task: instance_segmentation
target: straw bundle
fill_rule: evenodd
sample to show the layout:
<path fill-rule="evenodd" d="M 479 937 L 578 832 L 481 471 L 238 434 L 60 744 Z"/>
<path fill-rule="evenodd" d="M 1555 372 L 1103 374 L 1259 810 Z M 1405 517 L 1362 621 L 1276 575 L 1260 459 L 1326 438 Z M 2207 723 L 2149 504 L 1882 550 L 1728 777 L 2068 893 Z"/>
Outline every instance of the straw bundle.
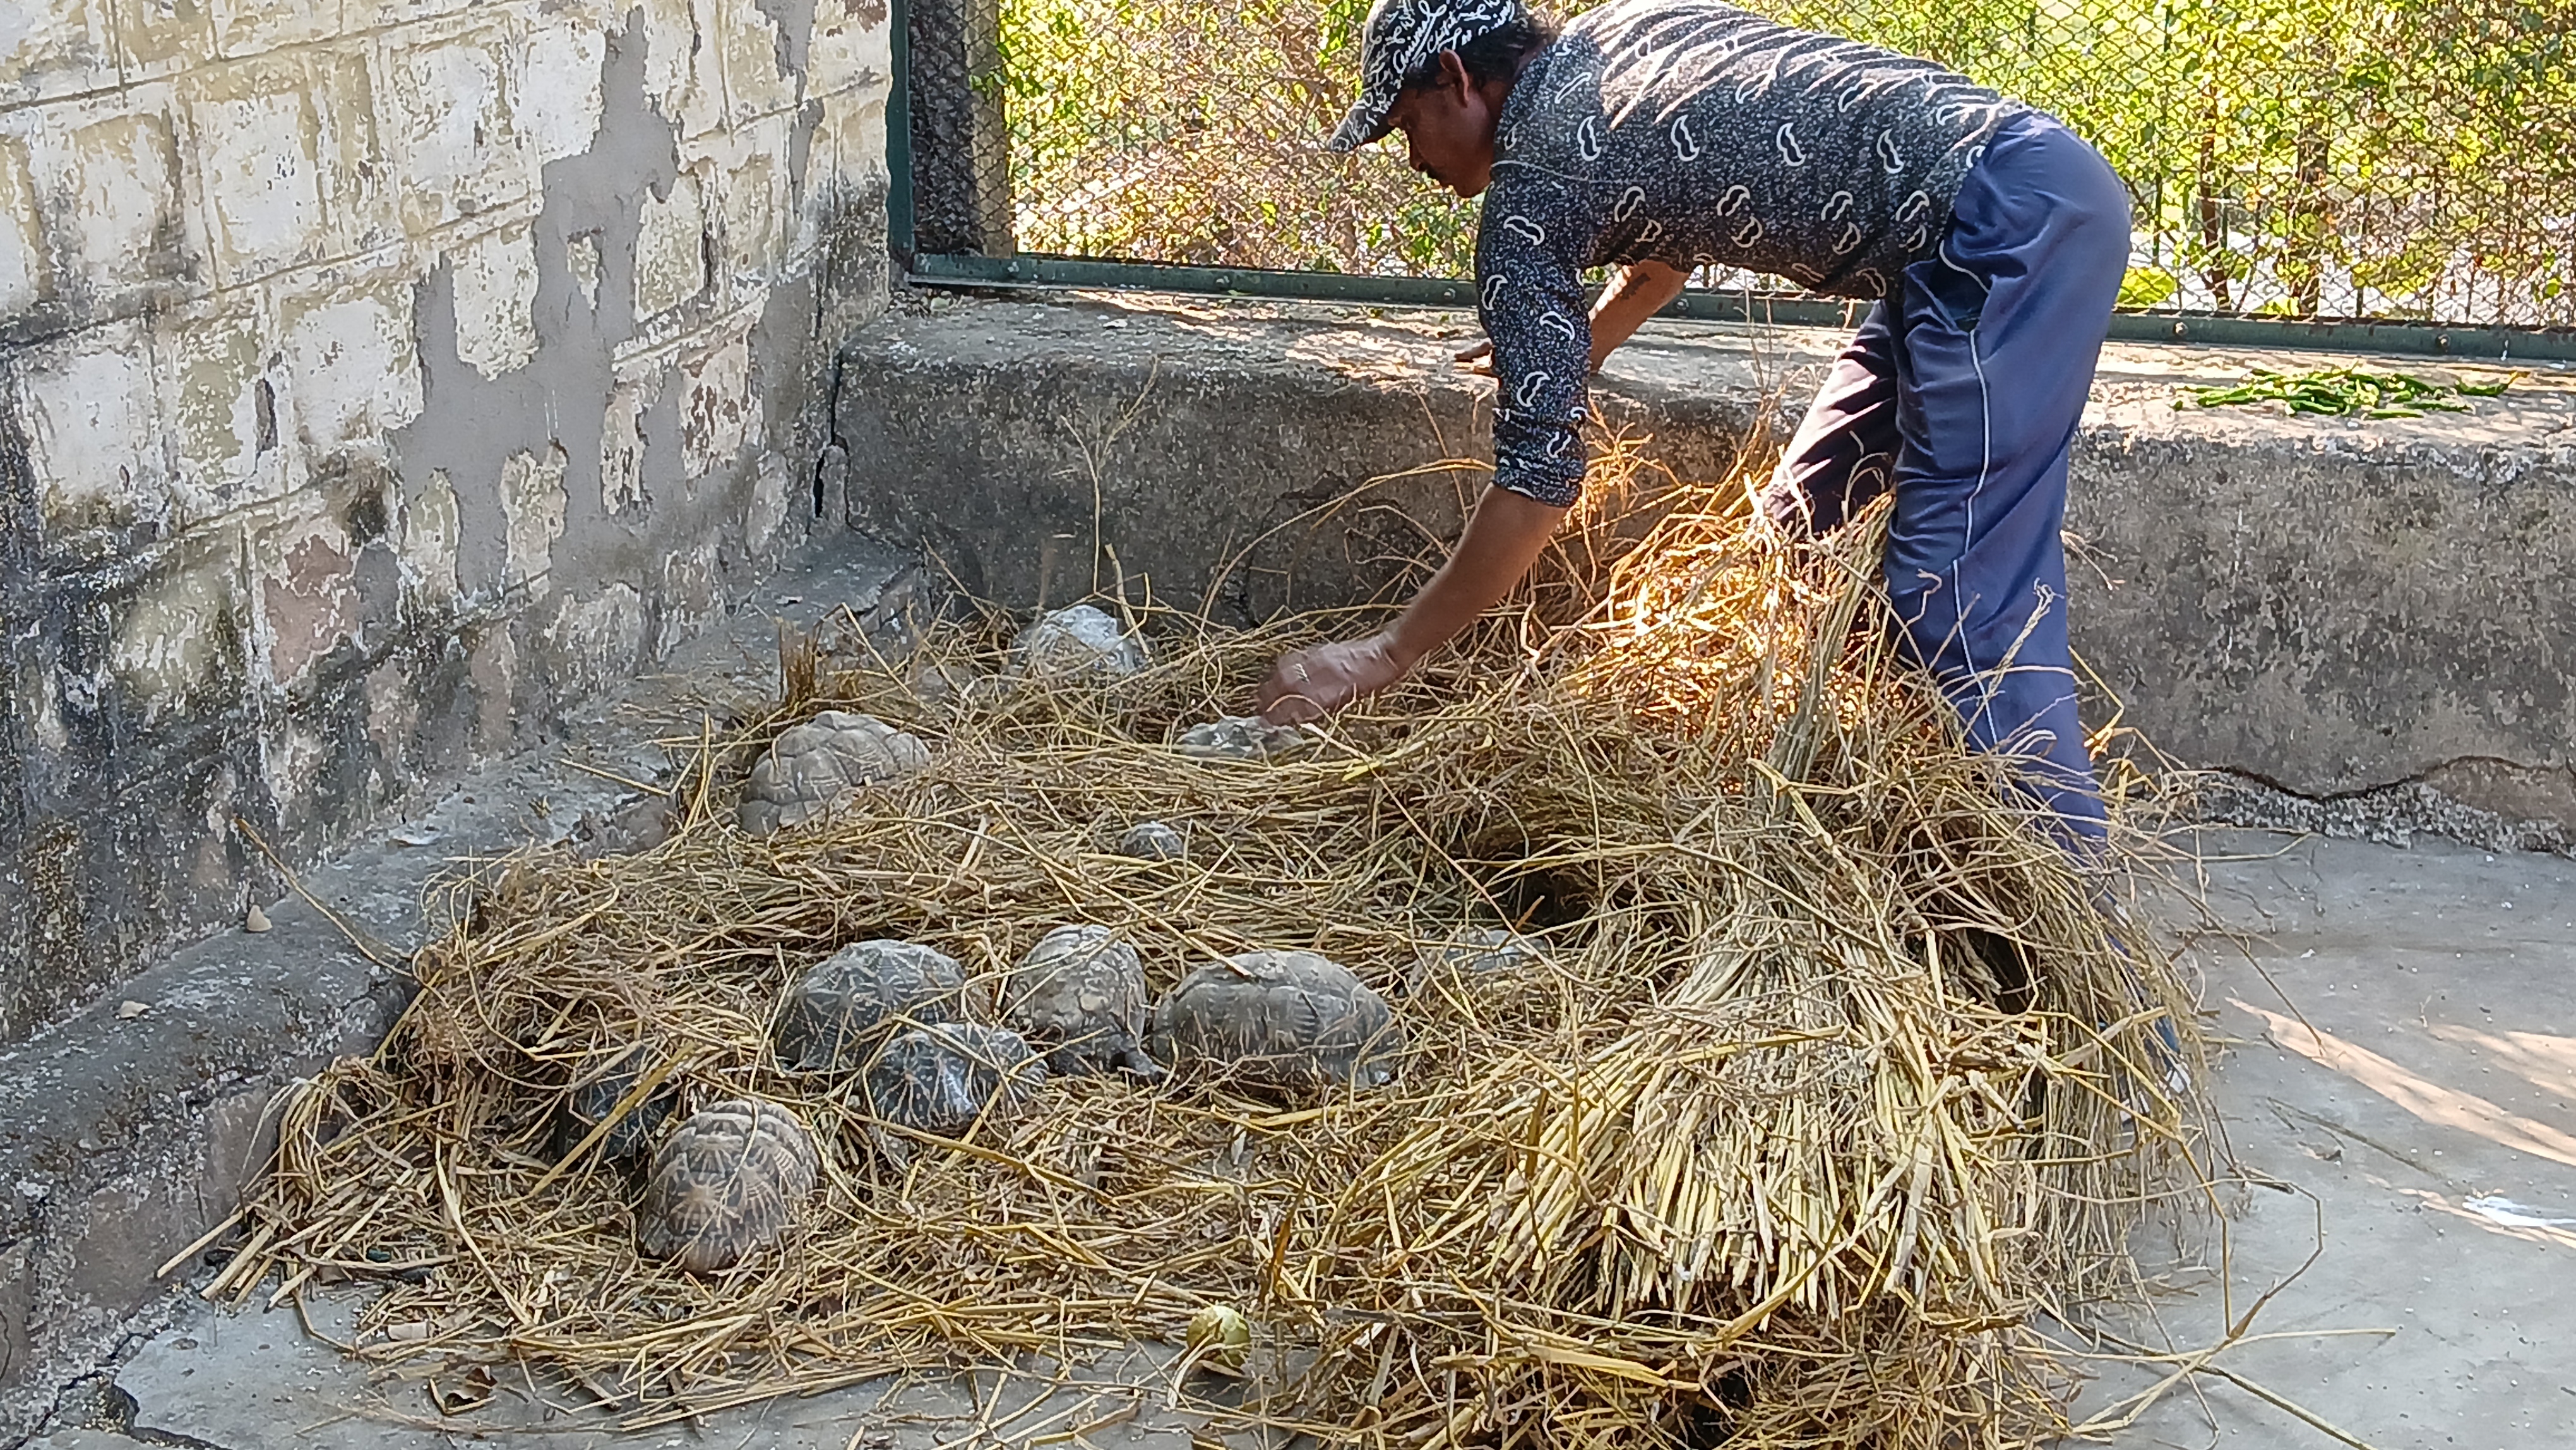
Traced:
<path fill-rule="evenodd" d="M 1158 662 L 1134 679 L 1077 690 L 958 686 L 1000 665 L 1001 625 L 938 632 L 904 663 L 800 654 L 786 703 L 695 749 L 683 829 L 648 854 L 588 861 L 537 852 L 459 882 L 449 932 L 414 964 L 422 992 L 374 1059 L 335 1064 L 286 1108 L 277 1168 L 246 1207 L 247 1241 L 210 1293 L 347 1276 L 388 1277 L 361 1352 L 535 1358 L 646 1422 L 903 1369 L 1179 1340 L 1193 1312 L 1229 1304 L 1254 1321 L 1253 1404 L 1271 1417 L 1374 1443 L 2016 1445 L 2059 1424 L 2034 1315 L 2120 1283 L 2124 1234 L 2183 1136 L 2145 1024 L 2180 999 L 2154 942 L 2114 931 L 2097 894 L 1875 641 L 1865 530 L 1809 553 L 1757 538 L 1734 517 L 1675 516 L 1629 558 L 1584 626 L 1544 632 L 1501 619 L 1429 674 L 1337 720 L 1309 756 L 1265 765 L 1190 761 L 1163 744 L 1328 620 L 1229 634 L 1149 609 Z M 853 1093 L 781 1073 L 764 1048 L 774 1007 L 794 972 L 850 940 L 893 935 L 940 947 L 991 982 L 1049 928 L 1110 925 L 1140 949 L 1158 991 L 1210 956 L 1265 946 L 1315 949 L 1353 968 L 1397 1005 L 1413 1047 L 1395 1084 L 1300 1105 L 1093 1078 L 1053 1081 L 1029 1117 L 887 1155 Z M 788 1244 L 710 1282 L 637 1256 L 631 1180 L 552 1134 L 566 1095 L 641 1043 L 652 1066 L 622 1108 L 669 1084 L 690 1104 L 749 1094 L 792 1106 L 825 1148 L 820 1202 Z M 876 712 L 934 742 L 931 766 L 811 825 L 755 842 L 731 828 L 727 792 L 764 740 L 822 705 Z M 1444 946 L 1496 923 L 1536 935 L 1545 960 L 1483 973 Z M 1191 837 L 1189 862 L 1128 860 L 1109 845 L 1148 817 Z"/>

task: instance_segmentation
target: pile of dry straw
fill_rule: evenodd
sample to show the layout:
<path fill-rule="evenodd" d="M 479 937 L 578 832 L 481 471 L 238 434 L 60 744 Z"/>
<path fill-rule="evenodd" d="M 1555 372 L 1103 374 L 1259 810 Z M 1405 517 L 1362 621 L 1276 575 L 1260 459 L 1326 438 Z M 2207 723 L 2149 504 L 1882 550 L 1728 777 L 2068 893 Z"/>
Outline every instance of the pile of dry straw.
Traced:
<path fill-rule="evenodd" d="M 1352 624 L 1315 618 L 1234 634 L 1145 607 L 1157 662 L 1140 678 L 1084 690 L 950 688 L 999 664 L 1007 626 L 941 628 L 902 664 L 803 657 L 785 701 L 697 752 L 673 838 L 635 857 L 535 853 L 480 872 L 455 892 L 452 930 L 417 959 L 422 991 L 375 1058 L 336 1064 L 283 1109 L 279 1165 L 246 1208 L 246 1244 L 214 1292 L 379 1275 L 394 1287 L 369 1314 L 368 1353 L 519 1356 L 560 1369 L 643 1423 L 888 1372 L 1178 1339 L 1196 1309 L 1235 1305 L 1258 1327 L 1251 1402 L 1264 1416 L 1375 1444 L 2006 1446 L 2058 1427 L 2058 1375 L 2033 1318 L 2126 1281 L 2125 1232 L 2187 1148 L 2186 1113 L 2162 1088 L 2150 1019 L 2181 1003 L 2169 964 L 2145 935 L 2120 929 L 1921 686 L 1890 665 L 1866 613 L 1874 545 L 1860 530 L 1805 554 L 1754 537 L 1737 514 L 1672 516 L 1618 566 L 1579 627 L 1498 618 L 1421 678 L 1332 722 L 1315 752 L 1285 763 L 1203 763 L 1166 748 L 1172 731 L 1240 703 L 1277 649 Z M 1063 922 L 1108 924 L 1139 946 L 1158 991 L 1212 953 L 1308 947 L 1352 967 L 1397 1005 L 1414 1047 L 1395 1084 L 1309 1105 L 1099 1079 L 1056 1079 L 1028 1118 L 889 1165 L 870 1155 L 860 1105 L 779 1073 L 764 1050 L 774 1003 L 797 970 L 853 939 L 912 938 L 993 975 Z M 568 1087 L 641 1040 L 692 1104 L 748 1093 L 787 1103 L 813 1124 L 827 1161 L 817 1208 L 786 1245 L 713 1282 L 638 1257 L 631 1180 L 552 1138 Z M 733 829 L 729 792 L 765 740 L 824 704 L 879 713 L 933 742 L 931 768 L 814 825 L 755 842 Z M 1516 923 L 1546 943 L 1544 963 L 1478 976 L 1438 950 L 1465 930 Z M 1148 817 L 1189 835 L 1186 864 L 1120 858 L 1110 843 Z M 2017 943 L 2038 970 L 2024 983 L 2004 953 L 1971 949 L 1978 930 Z"/>

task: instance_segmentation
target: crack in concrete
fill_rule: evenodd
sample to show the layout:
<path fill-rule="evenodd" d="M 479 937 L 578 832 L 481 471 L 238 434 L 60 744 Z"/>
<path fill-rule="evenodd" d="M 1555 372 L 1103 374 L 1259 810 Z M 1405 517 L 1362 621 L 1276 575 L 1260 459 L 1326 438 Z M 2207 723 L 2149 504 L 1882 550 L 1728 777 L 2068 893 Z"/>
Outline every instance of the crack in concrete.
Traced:
<path fill-rule="evenodd" d="M 2403 1153 L 2365 1134 L 2329 1117 L 2290 1105 L 2277 1098 L 2266 1097 L 2265 1105 L 2295 1133 L 2297 1124 L 2302 1123 L 2369 1148 L 2434 1182 L 2448 1182 L 2445 1178 Z"/>
<path fill-rule="evenodd" d="M 2217 767 L 2210 772 L 2249 781 L 2280 793 L 2323 804 L 2356 799 L 2407 786 L 2429 784 L 2446 772 L 2469 766 L 2492 767 L 2523 773 L 2542 774 L 2564 773 L 2576 778 L 2576 772 L 2562 765 L 2534 764 L 2492 755 L 2466 754 L 2447 758 L 2413 773 L 2346 790 L 2319 793 L 2303 792 L 2264 772 L 2237 767 Z"/>
<path fill-rule="evenodd" d="M 178 1432 L 138 1426 L 137 1419 L 142 1409 L 136 1398 L 111 1380 L 106 1387 L 105 1396 L 112 1419 L 108 1427 L 112 1432 L 144 1445 L 171 1447 L 175 1450 L 232 1450 L 232 1447 Z"/>

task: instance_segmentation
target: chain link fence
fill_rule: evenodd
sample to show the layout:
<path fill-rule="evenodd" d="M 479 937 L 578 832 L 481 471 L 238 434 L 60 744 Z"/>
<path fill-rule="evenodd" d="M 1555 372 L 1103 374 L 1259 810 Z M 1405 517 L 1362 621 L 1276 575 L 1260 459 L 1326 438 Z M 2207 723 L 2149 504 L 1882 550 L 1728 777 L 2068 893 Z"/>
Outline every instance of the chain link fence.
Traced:
<path fill-rule="evenodd" d="M 915 247 L 922 252 L 1003 256 L 1015 250 L 1010 135 L 1006 114 L 1003 18 L 997 0 L 916 0 L 905 12 Z"/>
<path fill-rule="evenodd" d="M 1935 59 L 2062 117 L 2106 153 L 2137 199 L 2137 252 L 2122 300 L 2132 308 L 2300 318 L 2414 319 L 2483 326 L 2576 326 L 2576 28 L 2563 4 L 2509 0 L 1778 0 L 1754 0 L 1763 13 Z M 1466 275 L 1477 213 L 1410 172 L 1398 144 L 1339 159 L 1319 144 L 1353 94 L 1365 0 L 982 0 L 998 6 L 996 43 L 966 84 L 992 107 L 993 142 L 971 150 L 1020 250 L 1187 264 L 1416 276 Z M 1711 274 L 1704 285 L 1777 287 L 1773 280 Z"/>

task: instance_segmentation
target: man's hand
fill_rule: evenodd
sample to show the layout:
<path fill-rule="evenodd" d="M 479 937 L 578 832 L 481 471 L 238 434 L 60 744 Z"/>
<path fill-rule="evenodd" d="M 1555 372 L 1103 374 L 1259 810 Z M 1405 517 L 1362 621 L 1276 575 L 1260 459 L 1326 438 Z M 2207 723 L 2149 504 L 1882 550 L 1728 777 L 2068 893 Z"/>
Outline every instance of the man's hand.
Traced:
<path fill-rule="evenodd" d="M 1391 641 L 1381 633 L 1357 641 L 1329 643 L 1292 651 L 1277 660 L 1255 699 L 1255 709 L 1266 722 L 1276 725 L 1293 725 L 1317 720 L 1404 678 L 1412 669 L 1411 661 L 1399 657 Z"/>
<path fill-rule="evenodd" d="M 1378 633 L 1355 642 L 1328 644 L 1291 652 L 1277 661 L 1257 696 L 1256 710 L 1271 724 L 1310 722 L 1406 677 L 1420 660 L 1447 642 L 1501 598 L 1523 577 L 1566 511 L 1495 486 L 1486 489 L 1455 551 L 1396 621 Z"/>

